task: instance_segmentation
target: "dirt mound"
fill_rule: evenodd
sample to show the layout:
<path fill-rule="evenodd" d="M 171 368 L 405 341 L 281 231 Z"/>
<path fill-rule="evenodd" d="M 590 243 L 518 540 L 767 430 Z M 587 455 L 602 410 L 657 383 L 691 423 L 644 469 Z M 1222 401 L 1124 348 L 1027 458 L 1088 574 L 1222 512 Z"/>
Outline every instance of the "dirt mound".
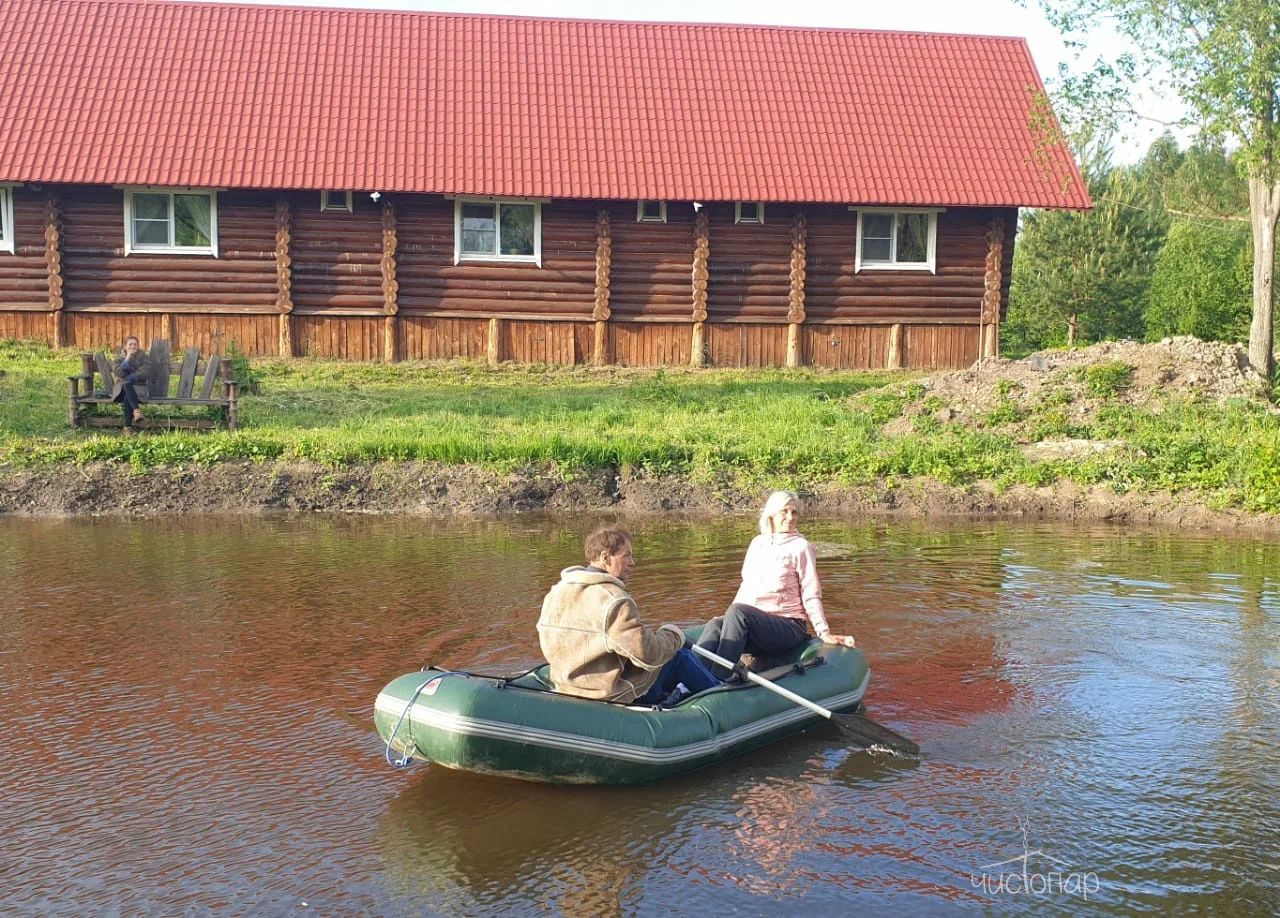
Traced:
<path fill-rule="evenodd" d="M 1129 341 L 1107 342 L 1072 350 L 1044 350 L 1020 360 L 989 358 L 967 369 L 935 374 L 911 385 L 924 387 L 923 395 L 909 415 L 934 410 L 945 420 L 975 420 L 1001 414 L 1054 406 L 1078 421 L 1089 418 L 1105 403 L 1155 408 L 1169 398 L 1203 399 L 1220 402 L 1232 399 L 1265 400 L 1268 389 L 1265 378 L 1249 365 L 1246 350 L 1238 345 L 1203 341 L 1190 337 L 1177 337 L 1150 344 Z"/>

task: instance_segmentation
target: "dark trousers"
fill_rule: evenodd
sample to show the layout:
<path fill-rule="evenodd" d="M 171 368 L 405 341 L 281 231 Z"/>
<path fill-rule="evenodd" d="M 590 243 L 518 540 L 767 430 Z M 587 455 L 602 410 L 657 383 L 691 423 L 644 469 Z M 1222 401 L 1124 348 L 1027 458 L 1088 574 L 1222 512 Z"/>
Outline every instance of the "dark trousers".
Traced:
<path fill-rule="evenodd" d="M 662 701 L 675 690 L 676 686 L 682 682 L 691 695 L 721 684 L 721 680 L 717 679 L 708 668 L 691 651 L 681 648 L 675 656 L 662 667 L 657 680 L 646 693 L 637 700 L 640 704 L 656 704 Z"/>
<path fill-rule="evenodd" d="M 807 640 L 808 632 L 804 622 L 763 611 L 744 603 L 732 603 L 722 616 L 712 619 L 705 627 L 697 644 L 736 664 L 744 652 L 763 655 L 774 655 L 787 652 Z M 709 664 L 713 673 L 724 680 L 731 674 L 718 665 Z"/>
<path fill-rule="evenodd" d="M 134 412 L 140 407 L 140 401 L 133 383 L 127 381 L 122 384 L 121 392 L 117 395 L 115 401 L 122 403 L 124 418 L 124 426 L 132 427 L 134 423 Z"/>

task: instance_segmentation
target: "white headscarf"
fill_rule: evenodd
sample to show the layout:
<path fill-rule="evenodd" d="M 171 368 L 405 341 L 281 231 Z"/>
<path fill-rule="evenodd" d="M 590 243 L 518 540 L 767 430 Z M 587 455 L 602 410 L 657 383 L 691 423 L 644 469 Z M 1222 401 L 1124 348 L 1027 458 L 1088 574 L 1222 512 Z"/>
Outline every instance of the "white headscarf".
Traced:
<path fill-rule="evenodd" d="M 795 504 L 798 509 L 800 501 L 797 494 L 791 491 L 779 490 L 770 494 L 761 511 L 759 519 L 759 528 L 762 535 L 771 535 L 773 531 L 771 517 L 790 504 Z"/>

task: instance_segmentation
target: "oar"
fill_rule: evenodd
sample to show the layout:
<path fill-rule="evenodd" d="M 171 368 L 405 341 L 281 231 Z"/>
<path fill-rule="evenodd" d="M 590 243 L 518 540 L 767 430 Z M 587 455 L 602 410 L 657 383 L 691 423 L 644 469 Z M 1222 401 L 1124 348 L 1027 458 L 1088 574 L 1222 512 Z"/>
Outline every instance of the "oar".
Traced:
<path fill-rule="evenodd" d="M 861 714 L 835 713 L 743 667 L 735 667 L 732 663 L 707 649 L 694 644 L 691 648 L 695 653 L 726 669 L 742 671 L 748 680 L 828 720 L 837 726 L 848 739 L 864 748 L 881 747 L 901 755 L 916 756 L 920 753 L 918 744 Z"/>

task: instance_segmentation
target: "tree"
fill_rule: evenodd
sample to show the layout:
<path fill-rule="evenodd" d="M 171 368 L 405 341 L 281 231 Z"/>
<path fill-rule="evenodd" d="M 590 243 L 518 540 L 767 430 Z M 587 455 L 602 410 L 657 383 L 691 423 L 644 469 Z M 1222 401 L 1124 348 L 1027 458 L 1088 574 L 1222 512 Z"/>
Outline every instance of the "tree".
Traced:
<path fill-rule="evenodd" d="M 1224 139 L 1235 149 L 1247 182 L 1253 247 L 1252 303 L 1248 358 L 1255 368 L 1270 376 L 1275 364 L 1273 319 L 1277 221 L 1280 216 L 1280 4 L 1273 0 L 1034 0 L 1065 36 L 1081 41 L 1101 21 L 1109 21 L 1134 44 L 1141 58 L 1103 62 L 1089 75 L 1068 85 L 1068 94 L 1100 104 L 1114 103 L 1117 94 L 1100 90 L 1108 77 L 1131 78 L 1155 74 L 1187 103 L 1208 136 Z"/>
<path fill-rule="evenodd" d="M 1080 158 L 1096 206 L 1089 212 L 1042 210 L 1029 212 L 1024 217 L 1015 254 L 1008 320 L 1002 328 L 1004 350 L 1018 354 L 1044 347 L 1122 337 L 1141 337 L 1150 275 L 1166 229 L 1162 210 L 1145 183 L 1133 169 L 1111 167 L 1107 147 L 1091 144 Z"/>
<path fill-rule="evenodd" d="M 1247 343 L 1251 316 L 1251 248 L 1249 243 L 1248 188 L 1233 158 L 1220 143 L 1201 136 L 1186 152 L 1167 134 L 1153 144 L 1138 169 L 1171 217 L 1171 226 L 1156 261 L 1149 291 L 1149 305 L 1145 316 L 1148 341 L 1172 335 L 1192 335 L 1207 340 Z"/>
<path fill-rule="evenodd" d="M 1150 303 L 1146 315 L 1147 339 L 1154 340 L 1173 335 L 1193 335 L 1202 339 L 1241 342 L 1247 340 L 1250 325 L 1251 301 L 1250 291 L 1251 263 L 1248 231 L 1242 224 L 1175 221 L 1157 258 L 1149 292 Z"/>

